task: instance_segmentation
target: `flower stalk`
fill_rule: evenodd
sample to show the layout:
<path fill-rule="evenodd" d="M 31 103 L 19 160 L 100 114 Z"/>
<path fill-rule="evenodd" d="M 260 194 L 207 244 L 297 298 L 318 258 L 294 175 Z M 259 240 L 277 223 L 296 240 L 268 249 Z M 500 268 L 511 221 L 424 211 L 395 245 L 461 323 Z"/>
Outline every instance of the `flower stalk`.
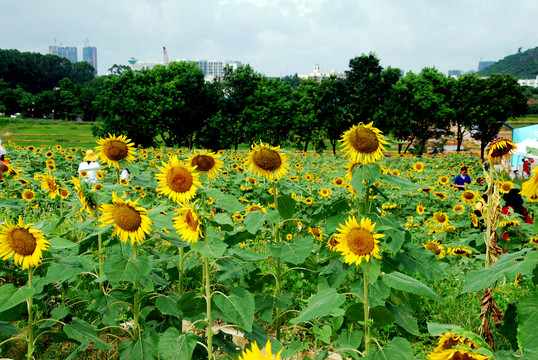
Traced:
<path fill-rule="evenodd" d="M 27 358 L 31 360 L 34 350 L 34 335 L 33 300 L 33 296 L 30 296 L 27 301 L 28 309 L 28 319 L 27 342 Z M 28 285 L 31 289 L 32 285 L 33 271 L 33 267 L 28 267 Z"/>

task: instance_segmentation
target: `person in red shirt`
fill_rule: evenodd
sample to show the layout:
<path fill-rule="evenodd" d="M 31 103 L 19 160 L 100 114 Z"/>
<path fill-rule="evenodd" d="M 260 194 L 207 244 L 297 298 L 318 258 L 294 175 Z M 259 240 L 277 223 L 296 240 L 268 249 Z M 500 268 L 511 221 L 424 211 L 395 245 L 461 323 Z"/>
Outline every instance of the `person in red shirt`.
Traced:
<path fill-rule="evenodd" d="M 530 165 L 528 159 L 523 159 L 523 176 L 526 178 L 530 177 Z"/>

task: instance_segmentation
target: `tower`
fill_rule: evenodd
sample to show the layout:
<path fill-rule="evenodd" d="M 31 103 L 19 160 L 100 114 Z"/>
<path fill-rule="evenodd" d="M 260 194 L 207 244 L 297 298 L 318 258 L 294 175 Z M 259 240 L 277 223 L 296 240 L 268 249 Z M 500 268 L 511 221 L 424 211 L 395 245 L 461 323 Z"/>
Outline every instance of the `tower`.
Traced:
<path fill-rule="evenodd" d="M 85 39 L 85 46 L 83 49 L 83 61 L 90 63 L 94 68 L 96 75 L 97 73 L 97 51 L 96 47 L 90 47 L 89 44 L 89 39 Z"/>
<path fill-rule="evenodd" d="M 169 63 L 169 60 L 166 48 L 167 47 L 163 46 L 164 63 L 164 66 L 167 67 Z"/>

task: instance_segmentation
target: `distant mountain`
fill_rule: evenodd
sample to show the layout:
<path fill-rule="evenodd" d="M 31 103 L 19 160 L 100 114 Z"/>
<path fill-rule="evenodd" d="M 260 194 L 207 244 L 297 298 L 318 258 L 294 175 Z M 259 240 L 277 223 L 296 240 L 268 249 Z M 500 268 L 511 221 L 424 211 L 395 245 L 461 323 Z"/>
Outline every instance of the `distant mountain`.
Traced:
<path fill-rule="evenodd" d="M 494 73 L 509 74 L 518 79 L 534 79 L 538 74 L 538 47 L 534 48 L 516 54 L 510 55 L 490 66 L 478 72 L 478 76 L 488 76 Z"/>

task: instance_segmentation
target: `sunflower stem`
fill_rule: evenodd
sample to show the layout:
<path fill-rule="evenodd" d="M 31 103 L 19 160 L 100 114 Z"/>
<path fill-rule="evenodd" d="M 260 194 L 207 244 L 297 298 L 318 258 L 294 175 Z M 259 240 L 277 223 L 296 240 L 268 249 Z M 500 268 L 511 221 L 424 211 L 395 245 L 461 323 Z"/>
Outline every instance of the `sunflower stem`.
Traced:
<path fill-rule="evenodd" d="M 33 329 L 34 325 L 33 312 L 33 296 L 30 296 L 27 301 L 28 309 L 28 319 L 27 342 L 27 358 L 31 360 L 34 350 L 34 333 Z M 28 285 L 31 289 L 32 285 L 33 273 L 33 268 L 30 266 L 28 269 Z"/>
<path fill-rule="evenodd" d="M 277 257 L 276 262 L 276 277 L 275 275 L 276 283 L 275 296 L 279 296 L 281 291 L 281 259 Z M 276 339 L 280 342 L 281 334 L 281 312 L 278 306 L 275 306 L 276 326 Z M 274 201 L 275 209 L 278 213 L 277 190 L 277 180 L 273 180 Z M 280 241 L 280 223 L 277 223 L 275 231 L 275 243 Z"/>
<path fill-rule="evenodd" d="M 488 269 L 490 264 L 490 242 L 492 231 L 492 220 L 491 216 L 492 212 L 491 206 L 492 202 L 492 191 L 495 183 L 493 177 L 494 173 L 493 168 L 494 166 L 490 165 L 489 170 L 489 175 L 491 183 L 487 190 L 487 194 L 488 198 L 486 212 L 487 216 L 486 223 L 487 228 L 485 236 L 486 252 L 485 268 Z"/>
<path fill-rule="evenodd" d="M 178 293 L 181 297 L 183 294 L 184 280 L 184 276 L 183 272 L 184 268 L 184 248 L 180 246 L 179 251 L 179 278 Z"/>
<path fill-rule="evenodd" d="M 364 305 L 364 321 L 365 323 L 364 328 L 364 332 L 365 354 L 368 355 L 369 353 L 370 334 L 369 317 L 368 293 L 368 283 L 366 271 L 364 267 L 362 265 L 362 269 L 364 281 L 364 299 L 363 297 Z"/>
<path fill-rule="evenodd" d="M 206 309 L 207 317 L 206 321 L 207 323 L 206 334 L 207 338 L 208 360 L 213 360 L 212 348 L 212 344 L 213 336 L 212 327 L 211 298 L 210 275 L 209 261 L 208 261 L 207 257 L 203 256 L 203 260 L 204 272 L 203 270 L 204 278 L 205 291 L 206 303 Z"/>
<path fill-rule="evenodd" d="M 133 336 L 134 340 L 138 340 L 140 337 L 139 319 L 140 313 L 140 295 L 138 278 L 135 278 L 134 283 L 134 291 L 135 291 L 134 295 L 133 308 Z M 135 242 L 133 245 L 133 260 L 137 260 L 138 244 Z"/>

